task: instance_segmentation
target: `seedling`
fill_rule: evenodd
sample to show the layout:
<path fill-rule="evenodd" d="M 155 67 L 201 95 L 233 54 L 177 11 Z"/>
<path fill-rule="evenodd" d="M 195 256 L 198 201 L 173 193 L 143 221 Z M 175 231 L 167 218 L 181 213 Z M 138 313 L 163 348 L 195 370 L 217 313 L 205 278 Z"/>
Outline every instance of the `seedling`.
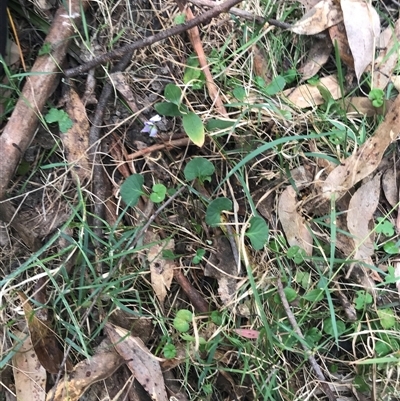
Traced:
<path fill-rule="evenodd" d="M 204 127 L 202 121 L 199 116 L 189 110 L 182 102 L 182 92 L 180 88 L 173 84 L 169 84 L 165 87 L 164 94 L 165 98 L 169 101 L 165 102 L 156 103 L 155 108 L 160 115 L 175 117 L 182 117 L 183 127 L 186 133 L 192 141 L 192 142 L 201 147 L 204 143 L 205 137 Z"/>
<path fill-rule="evenodd" d="M 177 312 L 176 316 L 173 321 L 173 325 L 176 330 L 182 333 L 184 333 L 188 331 L 190 327 L 190 322 L 192 321 L 193 315 L 191 311 L 184 309 L 182 309 Z"/>
<path fill-rule="evenodd" d="M 163 201 L 165 198 L 167 190 L 165 186 L 162 184 L 154 184 L 152 188 L 152 192 L 150 195 L 150 200 L 155 203 L 159 203 Z"/>
<path fill-rule="evenodd" d="M 197 178 L 202 185 L 206 181 L 211 182 L 211 176 L 215 173 L 215 168 L 213 164 L 208 160 L 202 157 L 198 157 L 193 159 L 188 162 L 184 170 L 184 176 L 187 181 L 191 181 Z"/>
<path fill-rule="evenodd" d="M 187 60 L 187 64 L 184 72 L 183 81 L 185 85 L 191 86 L 194 90 L 198 90 L 203 88 L 205 83 L 205 77 L 204 73 L 200 68 L 199 60 L 196 55 L 192 54 Z"/>
<path fill-rule="evenodd" d="M 372 89 L 369 93 L 369 95 L 368 96 L 371 101 L 373 106 L 377 108 L 381 107 L 384 103 L 384 91 L 381 89 Z"/>
<path fill-rule="evenodd" d="M 59 129 L 62 133 L 66 133 L 73 125 L 73 123 L 69 116 L 65 111 L 54 108 L 51 108 L 45 117 L 45 121 L 49 123 L 58 123 Z"/>
<path fill-rule="evenodd" d="M 194 264 L 199 264 L 202 259 L 204 256 L 206 251 L 203 249 L 201 248 L 196 251 L 196 255 L 193 257 L 192 262 Z"/>
<path fill-rule="evenodd" d="M 164 346 L 163 351 L 164 357 L 167 359 L 172 359 L 176 357 L 177 352 L 176 348 L 174 344 L 169 343 Z"/>

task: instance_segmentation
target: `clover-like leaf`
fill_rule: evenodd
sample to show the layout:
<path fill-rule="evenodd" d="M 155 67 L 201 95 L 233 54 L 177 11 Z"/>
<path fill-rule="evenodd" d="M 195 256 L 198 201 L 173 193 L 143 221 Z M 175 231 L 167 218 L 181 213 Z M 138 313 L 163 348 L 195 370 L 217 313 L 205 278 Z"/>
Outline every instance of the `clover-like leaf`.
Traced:
<path fill-rule="evenodd" d="M 218 198 L 212 201 L 208 206 L 206 212 L 206 217 L 205 219 L 207 224 L 211 226 L 218 226 L 221 222 L 221 214 L 223 210 L 228 211 L 232 210 L 232 201 L 227 198 L 223 197 L 222 198 Z"/>
<path fill-rule="evenodd" d="M 166 188 L 163 184 L 154 184 L 152 188 L 152 192 L 150 195 L 150 200 L 155 203 L 159 203 L 163 201 L 165 198 L 167 189 Z"/>
<path fill-rule="evenodd" d="M 127 205 L 132 207 L 136 205 L 140 196 L 143 194 L 142 187 L 143 187 L 144 179 L 142 175 L 138 174 L 133 174 L 126 179 L 121 186 L 120 190 L 120 194 L 123 200 Z"/>
<path fill-rule="evenodd" d="M 250 240 L 252 247 L 256 250 L 261 250 L 264 246 L 268 240 L 269 234 L 269 230 L 268 226 L 265 221 L 262 217 L 255 216 L 251 218 L 249 227 L 246 232 L 246 235 Z"/>
<path fill-rule="evenodd" d="M 213 164 L 208 160 L 202 157 L 196 157 L 188 162 L 184 169 L 184 176 L 187 181 L 191 181 L 197 178 L 203 183 L 205 181 L 211 181 L 211 176 L 215 173 L 215 168 Z"/>

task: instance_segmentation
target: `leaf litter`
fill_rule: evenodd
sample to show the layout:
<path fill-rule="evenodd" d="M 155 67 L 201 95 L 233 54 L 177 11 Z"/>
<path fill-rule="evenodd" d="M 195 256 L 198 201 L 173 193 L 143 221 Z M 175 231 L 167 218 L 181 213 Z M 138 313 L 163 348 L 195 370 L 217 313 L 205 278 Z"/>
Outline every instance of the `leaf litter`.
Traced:
<path fill-rule="evenodd" d="M 268 220 L 272 242 L 304 248 L 310 268 L 307 284 L 318 269 L 323 272 L 317 290 L 324 287 L 323 279 L 329 276 L 328 268 L 312 259 L 322 247 L 316 244 L 316 238 L 329 242 L 325 233 L 314 219 L 337 228 L 336 249 L 360 275 L 363 289 L 375 291 L 375 282 L 382 282 L 381 266 L 375 257 L 377 236 L 374 232 L 374 221 L 382 206 L 381 187 L 390 206 L 396 209 L 398 201 L 397 175 L 390 166 L 388 149 L 399 138 L 399 96 L 393 101 L 385 98 L 380 108 L 374 107 L 361 90 L 350 99 L 342 97 L 355 89 L 340 80 L 330 62 L 335 41 L 342 62 L 347 66 L 350 79 L 352 66 L 358 82 L 373 60 L 380 29 L 375 9 L 368 3 L 357 1 L 324 1 L 302 1 L 307 13 L 284 34 L 312 36 L 319 32 L 324 39 L 315 38 L 300 70 L 302 79 L 291 84 L 289 78 L 275 78 L 274 58 L 264 51 L 262 39 L 249 47 L 254 61 L 252 71 L 268 85 L 276 86 L 276 94 L 268 93 L 268 102 L 262 97 L 262 84 L 253 89 L 250 82 L 233 92 L 245 94 L 241 103 L 243 121 L 239 121 L 229 104 L 230 123 L 207 135 L 205 144 L 200 151 L 186 142 L 172 142 L 181 120 L 168 118 L 171 137 L 154 135 L 151 139 L 160 153 L 150 152 L 138 160 L 126 156 L 141 142 L 145 148 L 149 144 L 137 139 L 139 133 L 155 114 L 151 105 L 159 100 L 163 87 L 158 81 L 176 82 L 179 86 L 187 50 L 179 40 L 165 43 L 147 52 L 138 76 L 132 69 L 133 83 L 125 73 L 113 72 L 111 78 L 116 89 L 131 109 L 115 107 L 118 113 L 111 116 L 106 113 L 103 122 L 113 130 L 112 134 L 119 151 L 104 149 L 104 168 L 112 185 L 112 193 L 107 194 L 109 204 L 107 222 L 117 222 L 118 228 L 106 231 L 108 236 L 93 253 L 98 265 L 54 279 L 67 287 L 68 301 L 77 295 L 63 281 L 71 283 L 79 276 L 79 291 L 96 283 L 85 295 L 91 301 L 100 279 L 115 275 L 114 254 L 121 255 L 124 262 L 115 264 L 120 277 L 108 284 L 95 308 L 115 308 L 110 315 L 122 310 L 129 316 L 149 311 L 156 327 L 151 340 L 144 342 L 126 327 L 105 323 L 105 332 L 115 347 L 94 351 L 92 358 L 80 360 L 75 366 L 68 360 L 65 376 L 46 397 L 78 399 L 97 382 L 113 376 L 124 362 L 152 399 L 166 400 L 167 393 L 161 366 L 178 366 L 186 360 L 195 360 L 200 367 L 210 348 L 218 357 L 220 366 L 241 372 L 242 378 L 226 373 L 215 373 L 213 384 L 219 391 L 223 378 L 231 384 L 225 388 L 225 399 L 238 399 L 240 388 L 248 388 L 245 399 L 255 388 L 241 365 L 229 339 L 232 334 L 251 342 L 257 361 L 270 360 L 276 349 L 270 354 L 257 354 L 273 347 L 276 338 L 291 349 L 280 326 L 274 326 L 268 345 L 263 343 L 268 320 L 261 320 L 264 308 L 271 320 L 280 306 L 268 294 L 274 291 L 276 278 L 282 274 L 270 267 L 276 263 L 268 244 L 259 246 L 253 241 L 236 241 L 241 225 L 252 218 L 260 219 L 250 200 L 259 190 L 268 192 Z M 237 156 L 240 148 L 250 152 L 262 142 L 271 142 L 299 131 L 299 140 L 257 153 L 255 166 L 245 166 L 243 173 L 249 193 L 243 194 L 231 176 L 229 191 L 222 189 L 225 200 L 229 192 L 235 206 L 221 222 L 219 210 L 212 228 L 204 222 L 205 208 L 213 200 L 215 184 L 229 169 L 230 155 L 219 158 L 225 146 Z M 202 202 L 193 201 L 193 193 L 185 199 L 175 199 L 171 209 L 156 208 L 148 200 L 149 189 L 161 182 L 170 190 L 183 179 L 179 172 L 196 152 L 209 156 L 217 168 L 205 183 L 193 184 Z M 70 164 L 83 174 L 78 180 L 83 183 L 90 179 L 86 140 L 92 112 L 76 91 L 71 89 L 67 109 L 76 131 L 62 136 Z M 63 355 L 50 322 L 39 320 L 31 308 L 25 307 L 36 354 L 40 355 L 49 372 L 58 373 Z M 375 133 L 369 132 L 366 141 L 351 138 L 352 145 L 332 141 L 319 126 L 323 117 L 337 118 L 338 107 L 343 109 L 352 132 L 361 133 L 371 120 L 385 116 Z M 374 64 L 374 88 L 385 88 L 394 78 L 397 53 L 398 21 L 387 37 Z M 185 339 L 176 337 L 169 315 L 193 302 L 189 294 L 196 292 L 202 298 L 201 315 L 195 316 L 191 333 Z M 215 60 L 210 65 L 211 76 L 218 78 L 210 96 L 214 99 L 230 99 L 218 74 L 222 72 L 238 87 L 237 78 L 244 69 L 224 64 L 211 52 Z M 121 171 L 125 180 L 132 172 L 142 177 L 135 199 L 138 206 L 122 212 L 124 205 L 116 206 Z M 153 227 L 146 232 L 154 237 L 145 239 L 136 249 L 129 244 L 123 252 L 112 246 L 130 235 L 123 233 L 125 223 L 136 228 L 144 216 L 150 217 Z M 221 19 L 206 34 L 215 34 L 206 44 L 203 37 L 192 38 L 192 46 L 203 54 L 219 40 L 222 45 L 232 30 L 232 22 Z M 214 114 L 226 114 L 222 108 L 218 111 L 185 82 L 184 101 L 205 121 Z M 341 285 L 350 285 L 340 273 L 333 287 L 331 282 L 327 294 L 336 293 L 351 322 L 359 318 Z M 226 337 L 223 346 L 212 338 L 226 333 L 217 316 L 212 316 L 212 325 L 205 317 L 211 311 L 224 314 L 227 310 L 235 326 Z M 200 391 L 209 385 L 201 386 L 194 372 L 171 379 Z M 158 357 L 165 342 L 175 345 L 181 356 L 172 361 Z M 77 250 L 67 256 L 79 265 L 93 251 L 86 242 L 78 246 L 86 251 L 76 258 Z M 307 165 L 313 156 L 317 160 L 313 174 L 300 174 L 296 163 Z M 77 230 L 62 234 L 68 245 L 88 236 Z M 296 309 L 309 289 L 306 283 L 290 302 L 289 308 Z M 301 136 L 313 129 L 324 134 L 320 138 L 302 142 Z M 97 330 L 96 313 L 85 322 L 87 333 Z M 303 272 L 304 266 L 283 267 L 288 277 Z M 198 249 L 207 250 L 197 266 L 192 265 L 193 255 Z M 258 289 L 262 290 L 263 304 L 252 305 Z M 294 367 L 291 373 L 299 383 L 307 381 Z M 303 389 L 292 387 L 298 399 L 308 398 Z M 234 139 L 222 145 L 216 141 L 221 134 Z M 121 301 L 119 282 L 129 301 Z M 199 344 L 202 336 L 210 342 L 205 349 Z M 350 7 L 360 10 L 356 18 L 351 18 Z M 318 73 L 321 79 L 300 84 Z M 193 286 L 183 288 L 180 279 L 186 279 Z M 63 325 L 67 314 L 61 312 L 57 317 Z M 341 311 L 334 304 L 329 307 L 341 317 Z M 160 60 L 169 65 L 166 70 L 157 65 Z M 291 369 L 293 360 L 287 358 L 284 365 Z M 312 343 L 314 336 L 307 332 L 306 341 Z M 236 230 L 224 230 L 224 225 L 234 225 Z M 387 318 L 384 323 L 389 330 L 393 322 Z M 398 263 L 394 263 L 394 277 L 398 276 Z M 252 274 L 257 281 L 252 286 L 248 283 Z M 131 111 L 138 115 L 139 125 L 134 121 Z M 207 370 L 214 363 L 211 357 L 207 361 Z M 336 217 L 329 208 L 333 203 L 336 208 Z M 245 263 L 248 276 L 239 268 Z M 43 356 L 56 362 L 50 366 Z M 280 324 L 286 324 L 280 310 Z M 287 261 L 283 253 L 276 259 Z M 322 390 L 332 399 L 328 390 L 322 386 Z M 269 27 L 268 33 L 271 37 L 275 31 Z M 164 194 L 168 200 L 173 191 Z M 237 261 L 232 253 L 241 255 Z M 340 392 L 334 382 L 331 387 Z M 287 68 L 278 67 L 283 74 Z M 236 61 L 242 62 L 239 52 Z"/>

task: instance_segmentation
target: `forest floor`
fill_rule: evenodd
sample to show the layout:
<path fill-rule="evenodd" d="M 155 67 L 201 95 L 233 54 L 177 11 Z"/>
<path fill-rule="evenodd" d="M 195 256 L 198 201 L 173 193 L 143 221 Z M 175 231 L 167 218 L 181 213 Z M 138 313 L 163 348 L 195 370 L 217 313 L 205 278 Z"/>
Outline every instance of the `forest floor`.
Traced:
<path fill-rule="evenodd" d="M 399 150 L 396 141 L 400 134 L 400 7 L 396 1 L 312 1 L 228 0 L 230 11 L 212 1 L 196 1 L 107 0 L 95 2 L 66 1 L 68 6 L 49 1 L 9 0 L 9 39 L 0 89 L 0 339 L 0 400 L 271 400 L 388 401 L 400 399 L 400 277 Z M 184 26 L 195 18 L 200 20 L 189 32 Z"/>

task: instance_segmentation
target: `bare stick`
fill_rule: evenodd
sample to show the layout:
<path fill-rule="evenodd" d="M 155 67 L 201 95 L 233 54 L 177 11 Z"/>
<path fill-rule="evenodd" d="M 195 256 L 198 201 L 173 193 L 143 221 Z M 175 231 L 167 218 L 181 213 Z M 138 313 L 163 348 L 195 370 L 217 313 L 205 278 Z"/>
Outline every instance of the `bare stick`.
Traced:
<path fill-rule="evenodd" d="M 68 77 L 73 77 L 83 73 L 101 64 L 104 64 L 112 60 L 122 57 L 125 53 L 149 46 L 162 40 L 181 33 L 211 19 L 228 10 L 235 5 L 241 2 L 243 0 L 226 0 L 225 2 L 205 12 L 184 24 L 177 25 L 171 28 L 128 45 L 123 46 L 117 49 L 100 56 L 96 57 L 90 61 L 77 67 L 65 71 L 65 75 Z"/>
<path fill-rule="evenodd" d="M 6 126 L 0 138 L 0 148 L 2 157 L 0 159 L 0 201 L 4 199 L 8 185 L 22 157 L 33 138 L 38 124 L 38 118 L 41 114 L 45 104 L 57 85 L 57 81 L 61 76 L 59 66 L 63 64 L 70 39 L 74 33 L 76 24 L 80 22 L 81 0 L 69 0 L 58 9 L 45 42 L 51 45 L 52 49 L 51 54 L 39 56 L 33 65 L 32 72 L 27 78 L 22 93 Z M 82 2 L 85 8 L 88 2 Z"/>
<path fill-rule="evenodd" d="M 234 7 L 232 7 L 229 11 L 230 14 L 237 16 L 250 21 L 254 21 L 259 24 L 263 24 L 265 22 L 265 18 L 261 17 L 262 16 L 255 15 L 250 12 Z M 212 0 L 189 0 L 190 2 L 191 3 L 197 6 L 215 7 L 218 3 Z"/>
<path fill-rule="evenodd" d="M 289 321 L 293 328 L 295 332 L 301 340 L 300 342 L 304 350 L 308 357 L 308 359 L 317 376 L 321 383 L 323 389 L 330 401 L 337 401 L 336 395 L 335 396 L 327 383 L 323 373 L 321 369 L 315 359 L 310 349 L 307 345 L 305 341 L 304 337 L 298 325 L 294 315 L 291 310 L 285 294 L 282 282 L 278 277 L 277 284 L 278 293 L 280 297 Z"/>
<path fill-rule="evenodd" d="M 200 33 L 197 26 L 188 30 L 188 35 L 192 44 L 193 48 L 196 52 L 201 69 L 205 77 L 207 89 L 209 94 L 211 98 L 214 103 L 216 110 L 223 116 L 227 117 L 227 112 L 220 97 L 219 93 L 219 89 L 215 83 L 213 77 L 209 68 L 207 60 L 201 41 L 200 37 Z M 195 18 L 192 12 L 190 7 L 187 7 L 187 0 L 176 0 L 180 11 L 186 15 L 186 20 L 189 21 Z"/>

